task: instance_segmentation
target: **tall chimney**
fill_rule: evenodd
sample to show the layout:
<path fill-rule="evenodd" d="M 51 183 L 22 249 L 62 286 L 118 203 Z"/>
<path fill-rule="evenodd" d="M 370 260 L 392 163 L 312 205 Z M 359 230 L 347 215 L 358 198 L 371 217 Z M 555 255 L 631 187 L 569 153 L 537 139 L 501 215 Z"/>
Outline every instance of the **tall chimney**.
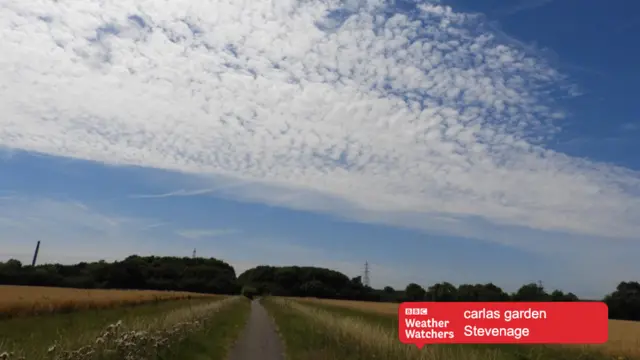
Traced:
<path fill-rule="evenodd" d="M 31 266 L 35 266 L 39 250 L 40 245 L 40 241 L 38 241 L 37 244 L 34 254 Z"/>

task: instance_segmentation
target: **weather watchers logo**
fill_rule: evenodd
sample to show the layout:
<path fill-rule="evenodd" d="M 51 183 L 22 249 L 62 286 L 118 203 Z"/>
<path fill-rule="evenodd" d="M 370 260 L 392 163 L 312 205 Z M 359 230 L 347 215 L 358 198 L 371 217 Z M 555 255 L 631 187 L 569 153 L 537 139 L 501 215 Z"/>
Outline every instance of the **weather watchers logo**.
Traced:
<path fill-rule="evenodd" d="M 602 302 L 547 302 L 527 303 L 523 302 L 507 303 L 470 303 L 416 302 L 401 304 L 399 308 L 399 337 L 402 343 L 414 344 L 421 348 L 426 344 L 447 343 L 528 343 L 532 344 L 549 343 L 579 344 L 604 343 L 608 338 L 608 307 Z"/>

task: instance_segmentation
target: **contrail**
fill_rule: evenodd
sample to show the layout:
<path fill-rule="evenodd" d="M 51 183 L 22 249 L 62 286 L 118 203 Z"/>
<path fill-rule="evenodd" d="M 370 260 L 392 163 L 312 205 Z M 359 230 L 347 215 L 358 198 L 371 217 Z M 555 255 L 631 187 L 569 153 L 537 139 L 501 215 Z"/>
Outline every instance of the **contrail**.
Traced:
<path fill-rule="evenodd" d="M 182 197 L 202 195 L 215 192 L 217 191 L 245 186 L 254 181 L 239 181 L 233 184 L 201 189 L 191 190 L 180 189 L 175 191 L 159 194 L 134 194 L 127 196 L 130 198 L 145 199 L 154 198 L 164 198 L 177 196 Z"/>

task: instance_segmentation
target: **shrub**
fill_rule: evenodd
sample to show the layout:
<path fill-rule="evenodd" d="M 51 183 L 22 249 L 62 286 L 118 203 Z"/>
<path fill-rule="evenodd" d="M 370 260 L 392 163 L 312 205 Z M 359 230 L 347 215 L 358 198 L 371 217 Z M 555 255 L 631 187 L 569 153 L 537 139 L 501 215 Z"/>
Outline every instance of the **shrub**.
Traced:
<path fill-rule="evenodd" d="M 244 286 L 242 289 L 242 295 L 246 297 L 251 300 L 253 300 L 259 293 L 257 289 L 251 286 Z"/>

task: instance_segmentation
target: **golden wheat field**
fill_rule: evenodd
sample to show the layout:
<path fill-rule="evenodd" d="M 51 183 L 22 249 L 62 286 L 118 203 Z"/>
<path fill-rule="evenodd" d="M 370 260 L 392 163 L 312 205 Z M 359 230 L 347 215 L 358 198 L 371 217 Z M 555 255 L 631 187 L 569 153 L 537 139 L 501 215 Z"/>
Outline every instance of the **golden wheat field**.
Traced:
<path fill-rule="evenodd" d="M 339 306 L 358 310 L 362 310 L 371 311 L 381 314 L 398 315 L 398 303 L 383 303 L 375 302 L 355 301 L 339 300 L 329 299 L 307 298 L 303 298 L 299 300 L 305 301 L 312 302 L 310 303 L 317 302 L 323 304 Z"/>
<path fill-rule="evenodd" d="M 600 345 L 591 345 L 587 346 L 604 350 L 609 353 L 622 354 L 633 356 L 640 356 L 640 322 L 616 320 L 609 320 L 609 339 L 607 343 Z M 374 312 L 387 315 L 396 315 L 398 312 L 398 304 L 394 303 L 381 303 L 358 301 L 352 301 L 325 299 L 308 298 L 304 298 L 303 301 L 339 306 L 347 308 Z"/>
<path fill-rule="evenodd" d="M 125 305 L 132 305 L 163 300 L 175 300 L 204 297 L 217 296 L 215 295 L 180 292 L 141 290 L 114 290 L 92 289 L 78 289 L 47 287 L 0 285 L 0 317 L 8 317 L 49 313 L 64 312 L 88 309 L 99 309 L 115 307 Z"/>

